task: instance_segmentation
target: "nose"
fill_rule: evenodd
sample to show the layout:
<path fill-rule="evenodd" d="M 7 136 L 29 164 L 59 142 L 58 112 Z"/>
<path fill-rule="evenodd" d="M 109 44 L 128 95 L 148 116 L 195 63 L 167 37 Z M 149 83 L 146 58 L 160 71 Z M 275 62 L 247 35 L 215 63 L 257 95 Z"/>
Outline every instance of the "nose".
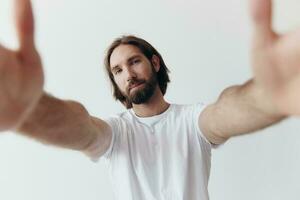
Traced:
<path fill-rule="evenodd" d="M 126 67 L 125 70 L 126 74 L 126 78 L 127 82 L 131 81 L 132 79 L 137 77 L 135 72 L 131 69 L 129 68 L 131 67 Z"/>

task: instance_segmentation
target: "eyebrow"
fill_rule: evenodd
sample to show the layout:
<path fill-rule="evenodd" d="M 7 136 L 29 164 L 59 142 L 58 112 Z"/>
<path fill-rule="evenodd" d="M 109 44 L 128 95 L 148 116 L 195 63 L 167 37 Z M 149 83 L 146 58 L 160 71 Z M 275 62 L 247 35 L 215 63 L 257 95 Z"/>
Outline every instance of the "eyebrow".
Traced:
<path fill-rule="evenodd" d="M 129 57 L 126 62 L 128 63 L 137 58 L 141 58 L 141 55 L 134 55 L 130 57 Z M 118 68 L 119 68 L 119 65 L 115 65 L 117 66 L 112 67 L 111 71 L 113 72 L 114 71 Z"/>

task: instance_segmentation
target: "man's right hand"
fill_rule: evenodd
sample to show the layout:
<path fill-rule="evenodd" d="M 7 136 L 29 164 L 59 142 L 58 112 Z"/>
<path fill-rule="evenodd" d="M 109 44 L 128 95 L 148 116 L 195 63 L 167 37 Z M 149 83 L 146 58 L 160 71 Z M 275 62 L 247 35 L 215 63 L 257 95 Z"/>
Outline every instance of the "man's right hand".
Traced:
<path fill-rule="evenodd" d="M 14 7 L 16 27 L 19 43 L 19 49 L 15 51 L 5 48 L 0 43 L 0 131 L 3 131 L 17 128 L 33 110 L 43 93 L 44 76 L 40 57 L 35 47 L 34 40 L 34 23 L 31 3 L 30 0 L 15 0 L 15 9 Z"/>

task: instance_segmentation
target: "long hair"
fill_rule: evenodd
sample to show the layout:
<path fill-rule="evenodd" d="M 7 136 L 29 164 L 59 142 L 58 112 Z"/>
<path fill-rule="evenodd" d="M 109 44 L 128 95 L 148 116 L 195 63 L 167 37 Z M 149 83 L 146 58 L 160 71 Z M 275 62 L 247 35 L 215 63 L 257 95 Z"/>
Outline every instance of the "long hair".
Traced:
<path fill-rule="evenodd" d="M 165 95 L 167 88 L 167 86 L 170 81 L 168 73 L 169 73 L 169 70 L 165 64 L 163 59 L 159 52 L 149 43 L 146 41 L 142 39 L 132 35 L 126 35 L 118 38 L 114 40 L 110 46 L 108 47 L 104 61 L 106 72 L 108 74 L 110 81 L 112 85 L 113 93 L 113 95 L 115 99 L 120 101 L 127 109 L 132 108 L 132 103 L 128 101 L 126 97 L 122 94 L 116 83 L 114 79 L 114 77 L 111 71 L 110 60 L 111 55 L 115 48 L 122 44 L 125 45 L 132 45 L 136 47 L 144 54 L 147 59 L 151 62 L 153 55 L 155 55 L 159 58 L 160 62 L 160 68 L 158 72 L 156 73 L 159 86 L 160 89 L 163 95 Z"/>

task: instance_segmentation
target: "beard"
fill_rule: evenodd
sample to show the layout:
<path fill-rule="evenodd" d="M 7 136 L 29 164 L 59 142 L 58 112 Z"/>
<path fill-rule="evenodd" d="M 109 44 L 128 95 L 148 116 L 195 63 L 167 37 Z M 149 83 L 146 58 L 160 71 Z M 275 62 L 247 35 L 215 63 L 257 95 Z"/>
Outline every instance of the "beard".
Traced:
<path fill-rule="evenodd" d="M 130 89 L 127 89 L 125 97 L 127 100 L 127 102 L 129 102 L 133 104 L 140 104 L 147 103 L 153 95 L 158 84 L 156 72 L 152 72 L 152 74 L 149 80 L 143 80 L 134 78 L 131 80 L 130 85 L 137 84 L 142 84 L 144 85 L 140 88 L 134 89 L 134 91 L 130 91 Z"/>

